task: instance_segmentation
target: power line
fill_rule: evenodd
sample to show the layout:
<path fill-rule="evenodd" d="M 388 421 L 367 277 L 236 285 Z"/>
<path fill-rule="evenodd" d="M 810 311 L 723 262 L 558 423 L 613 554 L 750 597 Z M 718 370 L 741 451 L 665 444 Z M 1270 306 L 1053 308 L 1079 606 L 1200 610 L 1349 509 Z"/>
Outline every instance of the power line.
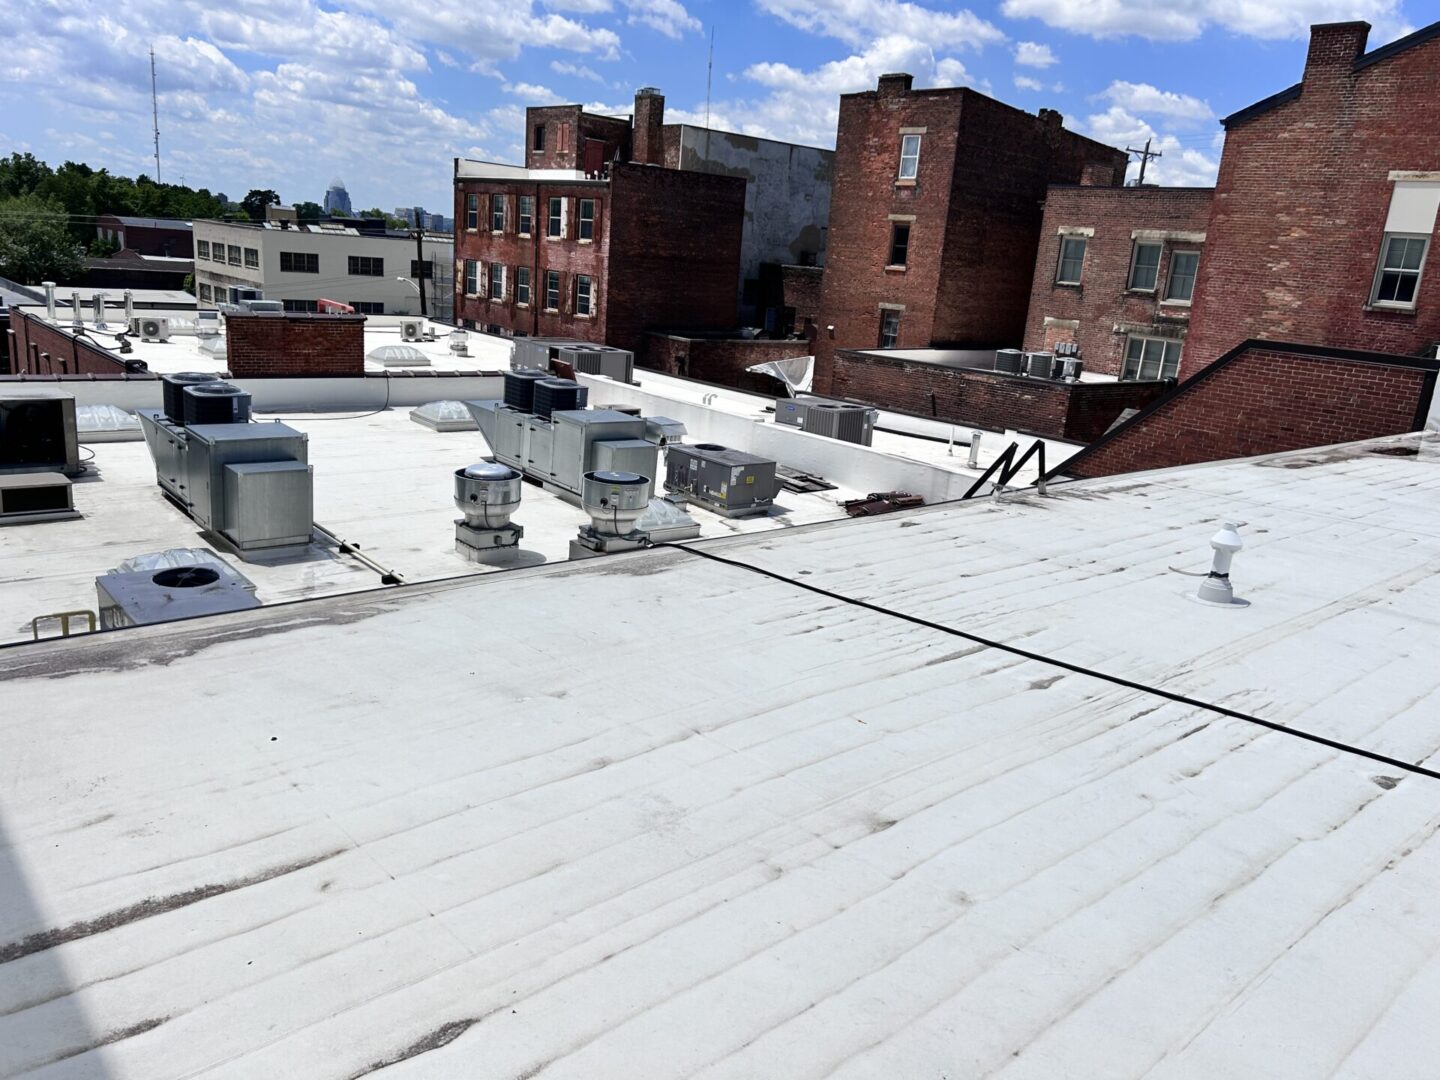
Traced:
<path fill-rule="evenodd" d="M 662 543 L 651 547 L 679 550 L 691 556 L 712 561 L 774 580 L 832 600 L 965 640 L 986 647 L 1193 708 L 1201 709 L 1382 764 L 1406 772 L 1440 780 L 1440 772 L 1432 769 L 1314 733 L 1140 682 L 1032 651 L 829 590 L 779 573 L 682 544 Z"/>

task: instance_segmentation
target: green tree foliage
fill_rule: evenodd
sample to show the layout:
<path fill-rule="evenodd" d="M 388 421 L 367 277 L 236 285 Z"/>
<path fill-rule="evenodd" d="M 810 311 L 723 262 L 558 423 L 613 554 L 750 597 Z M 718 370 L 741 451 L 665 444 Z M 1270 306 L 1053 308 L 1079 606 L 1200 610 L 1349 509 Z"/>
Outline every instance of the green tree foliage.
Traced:
<path fill-rule="evenodd" d="M 251 189 L 240 202 L 241 210 L 253 221 L 264 221 L 266 206 L 279 205 L 281 201 L 279 195 L 271 189 Z"/>
<path fill-rule="evenodd" d="M 314 201 L 302 201 L 295 204 L 298 222 L 312 224 L 317 222 L 324 214 L 322 206 Z"/>
<path fill-rule="evenodd" d="M 29 194 L 0 198 L 0 275 L 23 284 L 34 285 L 47 279 L 63 283 L 76 281 L 82 271 L 82 247 L 73 237 L 68 227 L 65 207 L 58 200 Z"/>

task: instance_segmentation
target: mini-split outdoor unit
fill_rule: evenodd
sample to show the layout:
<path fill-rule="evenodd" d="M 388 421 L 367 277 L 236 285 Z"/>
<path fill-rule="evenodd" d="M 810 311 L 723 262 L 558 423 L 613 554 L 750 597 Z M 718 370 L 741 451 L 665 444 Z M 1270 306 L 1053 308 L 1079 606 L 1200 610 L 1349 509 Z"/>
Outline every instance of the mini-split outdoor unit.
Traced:
<path fill-rule="evenodd" d="M 426 340 L 425 329 L 425 320 L 421 318 L 402 318 L 400 322 L 401 339 L 406 342 L 418 342 Z"/>
<path fill-rule="evenodd" d="M 130 332 L 133 336 L 137 336 L 144 341 L 168 341 L 171 336 L 171 330 L 170 323 L 168 318 L 154 316 L 136 316 L 130 320 Z"/>

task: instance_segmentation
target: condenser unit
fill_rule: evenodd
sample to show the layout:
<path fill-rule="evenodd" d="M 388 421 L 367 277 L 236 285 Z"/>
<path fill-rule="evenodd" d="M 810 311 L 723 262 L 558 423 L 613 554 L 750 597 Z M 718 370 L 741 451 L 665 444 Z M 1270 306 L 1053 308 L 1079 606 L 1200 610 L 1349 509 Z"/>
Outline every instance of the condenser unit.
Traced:
<path fill-rule="evenodd" d="M 731 518 L 769 513 L 777 489 L 776 462 L 717 444 L 702 443 L 691 445 L 671 445 L 667 451 L 665 487 L 668 491 L 681 494 L 715 512 Z"/>
<path fill-rule="evenodd" d="M 145 341 L 168 341 L 171 336 L 170 322 L 168 318 L 154 316 L 135 316 L 130 321 L 130 332 L 132 336 L 136 336 Z"/>
<path fill-rule="evenodd" d="M 400 322 L 401 339 L 406 342 L 419 342 L 425 340 L 425 320 L 420 318 L 402 318 Z"/>
<path fill-rule="evenodd" d="M 801 428 L 805 432 L 843 441 L 869 446 L 872 442 L 874 428 L 878 413 L 875 409 L 860 405 L 840 402 L 821 402 L 808 405 L 803 414 Z"/>

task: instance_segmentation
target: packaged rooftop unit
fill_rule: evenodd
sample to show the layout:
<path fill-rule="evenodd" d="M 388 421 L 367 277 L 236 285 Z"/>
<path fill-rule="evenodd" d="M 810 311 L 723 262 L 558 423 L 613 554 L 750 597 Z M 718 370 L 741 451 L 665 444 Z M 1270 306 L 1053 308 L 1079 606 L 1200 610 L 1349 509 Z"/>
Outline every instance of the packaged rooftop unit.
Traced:
<path fill-rule="evenodd" d="M 555 349 L 553 358 L 571 364 L 575 372 L 579 373 L 604 376 L 619 382 L 633 382 L 634 354 L 629 351 L 602 345 L 570 345 Z"/>
<path fill-rule="evenodd" d="M 72 477 L 82 472 L 79 460 L 75 399 L 71 395 L 58 395 L 0 398 L 0 473 L 35 472 L 57 472 Z"/>
<path fill-rule="evenodd" d="M 134 571 L 115 571 L 95 579 L 101 627 L 111 629 L 165 622 L 184 618 L 250 609 L 260 606 L 248 581 L 215 559 L 188 565 Z"/>
<path fill-rule="evenodd" d="M 665 487 L 667 491 L 681 494 L 715 512 L 730 517 L 753 516 L 768 513 L 777 490 L 776 462 L 716 444 L 701 443 L 692 445 L 671 445 L 667 453 Z"/>
<path fill-rule="evenodd" d="M 801 427 L 803 431 L 838 440 L 869 446 L 873 439 L 873 433 L 878 413 L 875 409 L 856 404 L 840 402 L 821 402 L 808 405 L 803 413 Z"/>

